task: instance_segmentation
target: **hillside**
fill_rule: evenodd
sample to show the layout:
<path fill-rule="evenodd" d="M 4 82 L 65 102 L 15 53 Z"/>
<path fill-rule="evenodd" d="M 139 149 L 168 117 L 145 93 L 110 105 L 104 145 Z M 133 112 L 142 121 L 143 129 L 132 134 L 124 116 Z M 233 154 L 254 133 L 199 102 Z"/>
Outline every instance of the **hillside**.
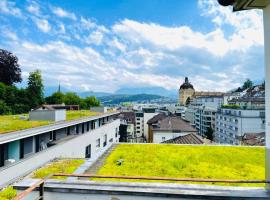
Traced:
<path fill-rule="evenodd" d="M 107 104 L 118 104 L 126 102 L 135 102 L 139 103 L 152 102 L 164 101 L 168 101 L 171 100 L 167 98 L 159 95 L 144 94 L 128 95 L 123 95 L 119 94 L 121 95 L 113 95 L 100 97 L 96 97 L 101 101 L 101 103 L 106 105 Z"/>

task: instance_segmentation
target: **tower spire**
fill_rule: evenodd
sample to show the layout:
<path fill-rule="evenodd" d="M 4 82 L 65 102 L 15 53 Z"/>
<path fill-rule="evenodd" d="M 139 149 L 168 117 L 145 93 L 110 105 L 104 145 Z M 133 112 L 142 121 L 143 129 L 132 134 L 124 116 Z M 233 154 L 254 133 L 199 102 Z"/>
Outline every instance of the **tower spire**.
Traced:
<path fill-rule="evenodd" d="M 61 88 L 60 83 L 59 81 L 58 89 L 58 93 L 62 92 L 61 91 Z"/>

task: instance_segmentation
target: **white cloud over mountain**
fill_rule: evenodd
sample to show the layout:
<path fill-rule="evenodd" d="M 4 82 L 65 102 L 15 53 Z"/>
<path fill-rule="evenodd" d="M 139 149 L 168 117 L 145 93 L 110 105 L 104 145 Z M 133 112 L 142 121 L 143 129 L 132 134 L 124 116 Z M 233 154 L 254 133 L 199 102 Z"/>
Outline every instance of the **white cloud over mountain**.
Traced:
<path fill-rule="evenodd" d="M 194 30 L 189 25 L 169 27 L 154 23 L 149 23 L 126 19 L 116 22 L 113 26 L 109 27 L 99 24 L 96 20 L 88 18 L 49 4 L 40 5 L 36 2 L 27 3 L 24 8 L 17 8 L 16 4 L 3 0 L 0 4 L 0 32 L 6 37 L 0 40 L 0 46 L 13 52 L 18 56 L 24 74 L 37 68 L 42 70 L 46 85 L 55 85 L 59 83 L 73 90 L 89 90 L 110 92 L 130 85 L 134 87 L 159 86 L 168 89 L 177 89 L 183 80 L 185 76 L 189 76 L 196 89 L 205 90 L 226 91 L 240 85 L 243 80 L 248 77 L 256 79 L 262 78 L 263 39 L 262 13 L 258 11 L 245 11 L 238 13 L 232 13 L 230 8 L 221 7 L 214 1 L 208 1 L 202 0 L 198 2 L 202 17 L 206 17 L 214 24 L 214 28 L 206 33 Z M 21 16 L 22 27 L 13 26 L 7 22 L 10 16 Z M 33 34 L 33 25 L 39 30 Z M 35 38 L 29 37 L 34 34 Z M 46 15 L 42 15 L 46 11 Z"/>

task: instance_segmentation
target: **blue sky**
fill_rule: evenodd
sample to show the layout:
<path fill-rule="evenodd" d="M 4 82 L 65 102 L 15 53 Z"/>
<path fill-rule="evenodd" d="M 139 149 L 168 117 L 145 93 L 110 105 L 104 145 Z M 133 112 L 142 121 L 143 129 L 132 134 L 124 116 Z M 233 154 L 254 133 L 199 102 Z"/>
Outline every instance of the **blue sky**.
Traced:
<path fill-rule="evenodd" d="M 161 87 L 171 90 L 176 90 L 183 81 L 184 77 L 188 75 L 196 90 L 203 90 L 226 91 L 241 85 L 246 78 L 257 80 L 263 80 L 263 36 L 262 11 L 256 10 L 233 13 L 230 8 L 220 7 L 215 0 L 192 0 L 188 1 L 176 0 L 86 0 L 16 1 L 0 0 L 0 48 L 7 49 L 17 55 L 23 72 L 23 77 L 25 81 L 29 72 L 40 68 L 46 86 L 55 86 L 59 83 L 70 90 L 81 91 L 94 91 L 113 92 L 117 89 L 131 87 Z"/>

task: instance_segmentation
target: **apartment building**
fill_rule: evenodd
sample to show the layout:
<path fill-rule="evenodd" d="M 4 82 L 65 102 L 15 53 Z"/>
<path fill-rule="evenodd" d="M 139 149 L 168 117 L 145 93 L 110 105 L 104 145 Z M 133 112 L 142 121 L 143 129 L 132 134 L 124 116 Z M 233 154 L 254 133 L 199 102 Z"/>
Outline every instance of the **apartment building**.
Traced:
<path fill-rule="evenodd" d="M 198 131 L 199 135 L 204 136 L 205 136 L 209 129 L 210 127 L 214 132 L 215 128 L 215 115 L 217 111 L 218 110 L 214 107 L 200 106 L 195 111 L 195 127 Z"/>
<path fill-rule="evenodd" d="M 196 129 L 192 127 L 189 123 L 177 116 L 167 116 L 163 114 L 158 114 L 148 121 L 149 129 L 149 133 L 150 143 L 162 143 L 168 140 L 171 140 L 180 136 L 184 136 L 192 133 L 193 134 L 197 134 L 197 133 Z"/>
<path fill-rule="evenodd" d="M 116 118 L 118 113 L 110 113 L 89 117 L 80 118 L 75 120 L 59 122 L 49 125 L 2 134 L 0 136 L 0 186 L 5 184 L 14 179 L 15 179 L 36 168 L 55 158 L 64 157 L 89 158 L 96 155 L 110 143 L 114 143 L 119 141 L 119 132 L 120 120 Z"/>
<path fill-rule="evenodd" d="M 259 133 L 265 131 L 265 113 L 264 109 L 245 109 L 241 108 L 235 109 L 231 108 L 220 108 L 216 114 L 215 140 L 218 143 L 234 144 L 239 145 L 242 138 L 245 133 Z"/>

